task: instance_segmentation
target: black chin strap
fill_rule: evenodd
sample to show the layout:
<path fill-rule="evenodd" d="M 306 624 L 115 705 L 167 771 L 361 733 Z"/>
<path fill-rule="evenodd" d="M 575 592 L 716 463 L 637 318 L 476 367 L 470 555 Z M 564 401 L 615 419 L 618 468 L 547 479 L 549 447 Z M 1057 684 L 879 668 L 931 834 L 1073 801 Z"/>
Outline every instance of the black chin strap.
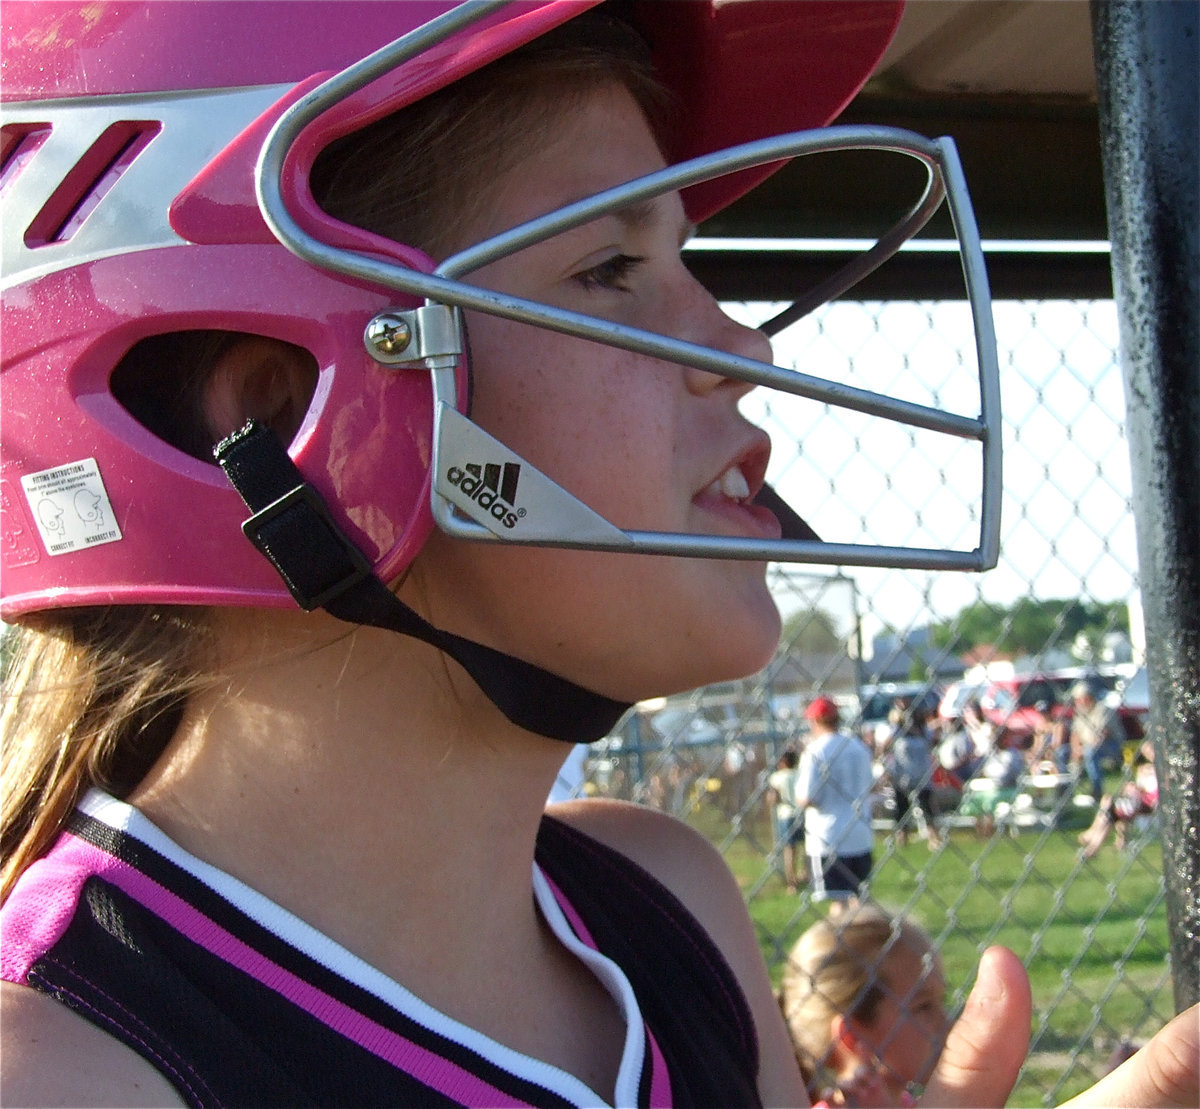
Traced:
<path fill-rule="evenodd" d="M 434 627 L 403 603 L 375 576 L 369 563 L 341 532 L 317 490 L 308 485 L 273 431 L 254 421 L 214 447 L 214 457 L 253 514 L 242 526 L 243 533 L 269 559 L 302 609 L 309 611 L 319 607 L 348 623 L 380 627 L 417 638 L 439 649 L 458 662 L 511 722 L 531 732 L 570 743 L 590 743 L 608 734 L 630 706 L 588 690 L 532 664 Z"/>

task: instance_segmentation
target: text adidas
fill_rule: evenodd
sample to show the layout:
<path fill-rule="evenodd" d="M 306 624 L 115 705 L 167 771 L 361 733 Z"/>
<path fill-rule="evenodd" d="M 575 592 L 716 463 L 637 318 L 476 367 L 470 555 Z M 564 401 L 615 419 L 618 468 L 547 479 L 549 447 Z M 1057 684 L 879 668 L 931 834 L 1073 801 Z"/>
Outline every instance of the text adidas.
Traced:
<path fill-rule="evenodd" d="M 488 465 L 485 469 L 477 465 L 468 464 L 464 469 L 453 465 L 447 472 L 447 480 L 480 507 L 486 510 L 492 517 L 506 528 L 511 529 L 515 527 L 520 516 L 524 516 L 524 510 L 518 510 L 502 496 L 498 475 L 489 471 L 498 471 L 500 467 Z M 520 468 L 518 464 L 509 463 L 504 466 L 504 490 L 514 497 Z"/>

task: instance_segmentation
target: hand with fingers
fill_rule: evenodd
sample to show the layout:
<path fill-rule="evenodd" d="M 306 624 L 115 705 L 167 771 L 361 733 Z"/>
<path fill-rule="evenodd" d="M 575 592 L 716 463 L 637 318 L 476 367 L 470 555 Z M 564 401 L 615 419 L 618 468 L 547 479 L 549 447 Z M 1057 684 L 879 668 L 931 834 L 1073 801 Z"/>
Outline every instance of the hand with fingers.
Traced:
<path fill-rule="evenodd" d="M 948 1037 L 942 1056 L 921 1100 L 920 1106 L 967 1107 L 1004 1106 L 1027 1052 L 1031 1012 L 1031 996 L 1027 975 L 1019 959 L 1005 948 L 993 947 L 983 953 L 976 982 L 963 1012 Z M 1171 1020 L 1138 1052 L 1091 1087 L 1063 1105 L 1062 1109 L 1111 1108 L 1193 1109 L 1200 1104 L 1200 1006 L 1193 1006 Z"/>

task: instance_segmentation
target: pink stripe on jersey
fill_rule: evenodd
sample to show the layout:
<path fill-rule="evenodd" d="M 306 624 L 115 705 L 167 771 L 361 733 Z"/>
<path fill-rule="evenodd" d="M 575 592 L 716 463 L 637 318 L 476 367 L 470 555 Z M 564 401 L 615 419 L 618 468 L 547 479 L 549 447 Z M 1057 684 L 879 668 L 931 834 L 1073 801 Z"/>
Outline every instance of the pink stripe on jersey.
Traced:
<path fill-rule="evenodd" d="M 673 1098 L 668 1067 L 650 1027 L 646 1026 L 645 1030 L 650 1051 L 652 1068 L 649 1101 L 651 1109 L 673 1109 Z"/>
<path fill-rule="evenodd" d="M 650 1050 L 651 1078 L 649 1096 L 651 1109 L 671 1109 L 673 1102 L 669 1072 L 664 1058 L 649 1025 L 643 1024 Z M 542 872 L 552 893 L 572 928 L 582 943 L 599 953 L 599 948 L 586 926 L 565 894 L 549 876 Z"/>
<path fill-rule="evenodd" d="M 585 945 L 598 952 L 598 947 L 582 919 L 564 893 L 550 877 L 542 870 L 542 874 L 575 934 Z"/>
<path fill-rule="evenodd" d="M 194 942 L 282 996 L 352 1042 L 449 1097 L 462 1103 L 514 1109 L 529 1105 L 457 1065 L 382 1026 L 271 961 L 131 865 L 68 833 L 38 865 L 53 859 L 56 870 L 66 874 L 73 870 L 79 875 L 72 888 L 76 889 L 92 873 L 115 885 Z M 38 946 L 67 927 L 61 922 L 62 906 L 52 898 L 45 926 L 33 929 Z M 41 945 L 24 966 L 24 972 L 45 947 Z M 53 896 L 65 898 L 69 883 L 62 879 L 60 886 L 65 892 Z M 22 945 L 21 958 L 26 958 L 33 943 Z M 8 970 L 8 942 L 5 946 L 5 978 Z"/>
<path fill-rule="evenodd" d="M 78 901 L 80 888 L 90 875 L 90 870 L 80 867 L 68 856 L 64 858 L 56 847 L 22 874 L 0 912 L 0 979 L 24 985 L 32 965 L 61 938 L 73 918 Z"/>

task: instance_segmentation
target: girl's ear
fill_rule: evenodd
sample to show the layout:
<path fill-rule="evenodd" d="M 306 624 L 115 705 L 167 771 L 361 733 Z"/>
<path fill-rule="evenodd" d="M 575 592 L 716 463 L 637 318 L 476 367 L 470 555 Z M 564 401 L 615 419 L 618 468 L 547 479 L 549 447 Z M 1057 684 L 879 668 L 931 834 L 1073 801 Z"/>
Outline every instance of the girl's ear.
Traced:
<path fill-rule="evenodd" d="M 203 390 L 203 407 L 206 427 L 215 443 L 243 427 L 249 419 L 255 419 L 274 430 L 284 444 L 290 443 L 303 419 L 316 387 L 318 367 L 311 355 L 299 347 L 264 337 L 246 336 L 231 347 L 219 358 L 206 379 Z"/>
<path fill-rule="evenodd" d="M 833 1042 L 837 1048 L 843 1055 L 867 1062 L 874 1059 L 876 1050 L 869 1030 L 857 1019 L 839 1014 L 831 1019 L 831 1031 Z"/>
<path fill-rule="evenodd" d="M 840 1063 L 861 1057 L 860 1040 L 856 1033 L 853 1020 L 841 1014 L 835 1014 L 830 1021 L 831 1043 L 832 1053 Z"/>

